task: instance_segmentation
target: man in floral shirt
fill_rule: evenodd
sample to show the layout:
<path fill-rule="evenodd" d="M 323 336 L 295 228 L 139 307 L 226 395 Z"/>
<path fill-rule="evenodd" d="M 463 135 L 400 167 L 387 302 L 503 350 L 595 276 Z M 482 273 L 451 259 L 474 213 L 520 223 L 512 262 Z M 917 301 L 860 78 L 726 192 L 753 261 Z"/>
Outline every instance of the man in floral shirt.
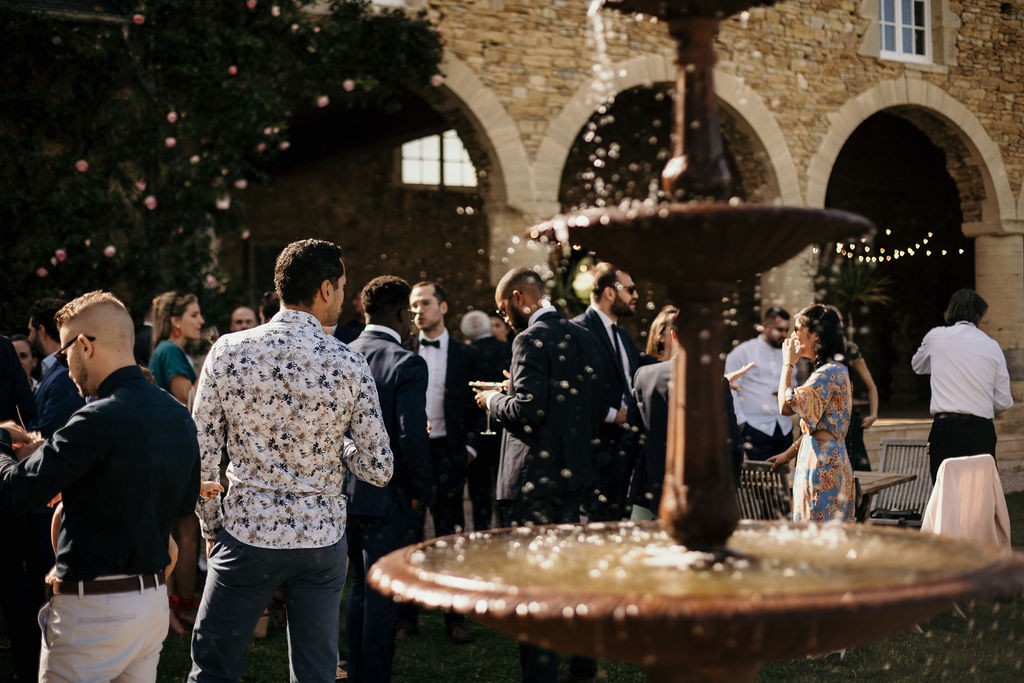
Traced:
<path fill-rule="evenodd" d="M 199 433 L 203 480 L 219 480 L 222 451 L 227 453 L 228 493 L 211 500 L 202 500 L 197 507 L 209 555 L 209 571 L 193 635 L 190 681 L 239 680 L 254 625 L 277 587 L 283 587 L 289 618 L 289 651 L 292 680 L 333 682 L 336 670 L 340 603 L 346 568 L 346 502 L 341 490 L 345 467 L 358 478 L 383 488 L 392 476 L 393 460 L 373 378 L 364 358 L 322 330 L 335 325 L 344 299 L 345 271 L 339 246 L 320 240 L 304 240 L 287 245 L 276 261 L 275 284 L 282 308 L 266 325 L 222 337 L 211 349 L 200 376 L 193 414 Z"/>

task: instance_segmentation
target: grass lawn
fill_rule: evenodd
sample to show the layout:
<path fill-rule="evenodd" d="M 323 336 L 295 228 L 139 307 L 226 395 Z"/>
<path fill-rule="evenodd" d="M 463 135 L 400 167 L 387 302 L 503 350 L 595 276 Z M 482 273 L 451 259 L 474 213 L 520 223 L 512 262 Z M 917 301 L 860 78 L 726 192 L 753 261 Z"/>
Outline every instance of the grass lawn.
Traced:
<path fill-rule="evenodd" d="M 847 653 L 843 659 L 836 654 L 814 660 L 806 659 L 769 663 L 762 668 L 757 681 L 803 682 L 961 680 L 993 682 L 1024 680 L 1024 596 L 1008 602 L 988 602 L 962 606 L 967 619 L 951 614 L 943 614 L 923 624 L 924 633 L 908 632 Z M 474 624 L 468 624 L 476 639 L 472 644 L 457 647 L 448 642 L 439 613 L 422 612 L 420 634 L 398 645 L 393 680 L 397 683 L 425 681 L 440 683 L 475 681 L 490 683 L 517 683 L 520 679 L 515 641 Z M 272 627 L 268 639 L 253 642 L 242 681 L 276 683 L 287 680 L 286 638 L 283 630 Z M 190 665 L 187 638 L 169 635 L 161 660 L 158 680 L 164 682 L 184 681 Z M 599 679 L 613 683 L 642 683 L 645 679 L 639 667 L 630 663 L 603 661 Z M 1015 548 L 1024 550 L 1024 492 L 1007 495 Z M 10 680 L 10 665 L 8 652 L 0 652 L 0 680 Z"/>

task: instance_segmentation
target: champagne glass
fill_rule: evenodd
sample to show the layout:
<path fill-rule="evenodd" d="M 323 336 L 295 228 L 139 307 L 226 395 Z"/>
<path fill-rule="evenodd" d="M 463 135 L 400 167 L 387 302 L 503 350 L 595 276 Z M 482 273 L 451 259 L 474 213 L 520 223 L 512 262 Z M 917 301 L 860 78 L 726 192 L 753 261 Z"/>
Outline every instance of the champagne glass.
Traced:
<path fill-rule="evenodd" d="M 487 390 L 504 391 L 504 382 L 482 381 L 469 381 L 469 386 L 478 389 Z M 480 432 L 481 435 L 496 435 L 497 433 L 491 429 L 490 415 L 489 411 L 485 411 L 486 415 L 486 429 Z"/>

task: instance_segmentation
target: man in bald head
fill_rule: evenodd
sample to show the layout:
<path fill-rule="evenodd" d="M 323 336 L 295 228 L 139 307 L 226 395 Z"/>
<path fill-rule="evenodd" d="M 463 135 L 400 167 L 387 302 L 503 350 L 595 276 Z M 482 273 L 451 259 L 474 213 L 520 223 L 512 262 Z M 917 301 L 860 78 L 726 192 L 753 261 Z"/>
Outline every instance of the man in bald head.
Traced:
<path fill-rule="evenodd" d="M 199 490 L 199 454 L 196 429 L 186 408 L 144 378 L 133 357 L 134 331 L 131 317 L 121 302 L 111 294 L 97 291 L 80 296 L 58 311 L 56 318 L 61 347 L 56 354 L 83 396 L 93 398 L 47 441 L 37 441 L 12 422 L 0 423 L 0 515 L 50 501 L 60 493 L 64 506 L 56 552 L 56 573 L 52 598 L 39 614 L 43 632 L 39 680 L 56 681 L 99 680 L 155 680 L 159 655 L 168 626 L 163 570 L 169 562 L 168 539 L 172 522 L 180 515 L 194 510 Z"/>

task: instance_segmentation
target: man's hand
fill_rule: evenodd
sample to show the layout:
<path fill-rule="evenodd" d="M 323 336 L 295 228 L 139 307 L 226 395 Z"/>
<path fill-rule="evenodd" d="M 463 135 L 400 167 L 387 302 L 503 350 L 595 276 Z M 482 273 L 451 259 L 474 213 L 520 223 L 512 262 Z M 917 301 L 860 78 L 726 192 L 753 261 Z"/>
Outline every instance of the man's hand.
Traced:
<path fill-rule="evenodd" d="M 206 539 L 206 555 L 208 559 L 211 555 L 215 540 L 211 539 Z"/>
<path fill-rule="evenodd" d="M 750 362 L 742 367 L 730 373 L 726 373 L 724 376 L 728 382 L 731 390 L 738 392 L 742 392 L 742 388 L 735 382 L 750 370 L 755 367 L 755 362 Z"/>
<path fill-rule="evenodd" d="M 35 440 L 29 433 L 18 424 L 10 420 L 0 422 L 0 429 L 5 429 L 10 436 L 13 445 L 29 443 Z"/>
<path fill-rule="evenodd" d="M 622 425 L 626 423 L 627 415 L 628 413 L 626 408 L 620 408 L 616 413 L 613 423 L 617 425 Z"/>
<path fill-rule="evenodd" d="M 494 390 L 484 390 L 476 389 L 475 399 L 477 406 L 485 410 L 487 409 L 487 403 L 490 396 L 500 393 L 502 393 Z"/>
<path fill-rule="evenodd" d="M 39 439 L 31 442 L 26 443 L 19 448 L 16 448 L 14 454 L 17 460 L 20 462 L 32 455 L 39 447 L 45 443 L 45 440 Z"/>

